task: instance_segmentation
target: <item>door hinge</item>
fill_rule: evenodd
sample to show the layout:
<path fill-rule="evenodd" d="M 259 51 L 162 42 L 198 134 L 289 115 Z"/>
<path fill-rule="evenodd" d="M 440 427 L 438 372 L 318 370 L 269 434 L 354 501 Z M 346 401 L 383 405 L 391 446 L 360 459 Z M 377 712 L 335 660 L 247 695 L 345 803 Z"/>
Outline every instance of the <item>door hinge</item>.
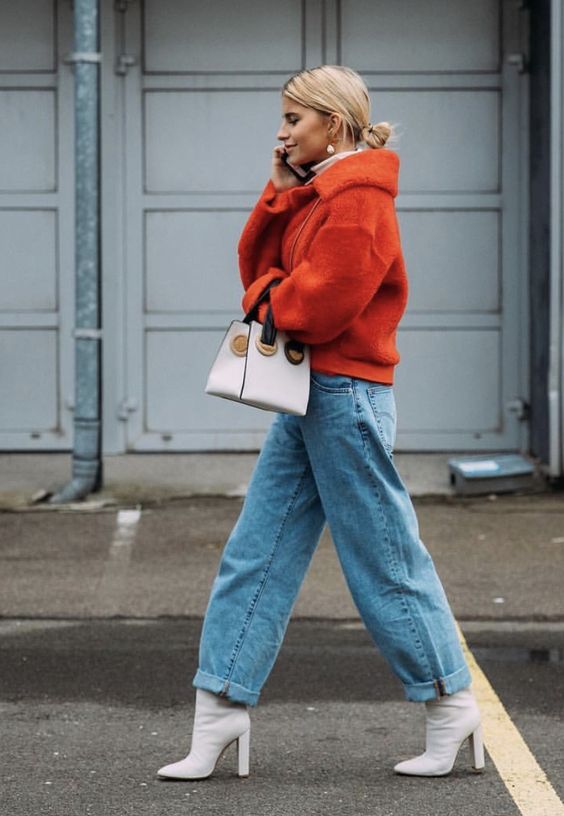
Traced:
<path fill-rule="evenodd" d="M 138 403 L 136 399 L 130 398 L 124 398 L 119 405 L 117 415 L 120 420 L 125 421 L 129 419 L 130 414 L 138 410 Z"/>
<path fill-rule="evenodd" d="M 509 401 L 506 405 L 507 410 L 512 413 L 515 413 L 517 417 L 520 421 L 525 421 L 529 419 L 530 413 L 530 404 L 522 398 L 516 398 Z"/>
<path fill-rule="evenodd" d="M 529 62 L 527 57 L 524 53 L 520 52 L 515 52 L 507 55 L 506 60 L 508 64 L 513 65 L 517 67 L 518 73 L 528 73 L 529 69 Z"/>

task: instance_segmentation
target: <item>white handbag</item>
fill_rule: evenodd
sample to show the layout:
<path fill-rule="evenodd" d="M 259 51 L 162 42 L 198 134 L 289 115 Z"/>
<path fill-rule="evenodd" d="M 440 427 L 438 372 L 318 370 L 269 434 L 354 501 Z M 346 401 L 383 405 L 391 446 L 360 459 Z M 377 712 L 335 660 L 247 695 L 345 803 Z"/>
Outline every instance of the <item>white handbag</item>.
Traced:
<path fill-rule="evenodd" d="M 276 330 L 270 305 L 263 325 L 254 319 L 260 305 L 269 295 L 270 289 L 282 281 L 274 280 L 266 288 L 244 319 L 232 321 L 225 335 L 210 371 L 205 389 L 205 393 L 248 404 L 261 409 L 304 416 L 307 410 L 310 385 L 310 352 L 309 347 L 289 337 L 285 332 Z"/>

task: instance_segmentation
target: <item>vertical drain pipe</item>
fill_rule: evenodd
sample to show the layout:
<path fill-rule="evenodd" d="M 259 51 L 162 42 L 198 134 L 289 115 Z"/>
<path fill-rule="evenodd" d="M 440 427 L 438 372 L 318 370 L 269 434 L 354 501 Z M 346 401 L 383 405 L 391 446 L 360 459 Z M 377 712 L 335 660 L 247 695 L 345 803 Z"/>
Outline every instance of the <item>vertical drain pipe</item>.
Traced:
<path fill-rule="evenodd" d="M 74 64 L 75 131 L 75 328 L 75 395 L 72 479 L 48 500 L 52 505 L 78 500 L 102 485 L 101 433 L 101 361 L 99 220 L 99 66 L 101 59 L 99 48 L 99 0 L 74 0 L 74 52 L 65 60 Z"/>

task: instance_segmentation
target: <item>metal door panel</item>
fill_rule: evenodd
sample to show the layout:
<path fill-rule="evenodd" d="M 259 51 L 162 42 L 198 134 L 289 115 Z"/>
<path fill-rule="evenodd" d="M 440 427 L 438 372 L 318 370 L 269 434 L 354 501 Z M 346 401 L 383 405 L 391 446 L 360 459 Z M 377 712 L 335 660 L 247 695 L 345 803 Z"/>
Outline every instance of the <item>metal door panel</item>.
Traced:
<path fill-rule="evenodd" d="M 0 269 L 1 310 L 6 311 L 49 311 L 57 309 L 57 254 L 56 250 L 57 236 L 57 223 L 55 211 L 30 210 L 0 210 L 0 245 L 2 249 L 2 261 Z"/>
<path fill-rule="evenodd" d="M 291 74 L 302 65 L 304 42 L 304 16 L 302 0 L 286 0 L 282 3 L 263 2 L 263 0 L 216 0 L 212 3 L 187 3 L 182 0 L 145 0 L 145 18 L 146 44 L 144 55 L 146 72 L 198 72 L 249 72 L 277 71 Z"/>
<path fill-rule="evenodd" d="M 25 329 L 0 330 L 0 354 L 2 362 L 0 369 L 0 427 L 4 433 L 31 432 L 35 434 L 30 441 L 37 442 L 42 432 L 56 430 L 59 412 L 58 407 L 58 363 L 57 330 Z"/>
<path fill-rule="evenodd" d="M 264 145 L 276 145 L 276 126 L 280 116 L 280 91 L 218 91 L 210 93 L 194 90 L 157 92 L 153 91 L 145 93 L 145 143 L 146 191 L 160 193 L 228 193 L 261 189 L 269 169 L 270 154 L 264 155 Z M 241 121 L 245 123 L 234 130 L 225 123 Z"/>
<path fill-rule="evenodd" d="M 56 62 L 55 47 L 55 33 L 56 21 L 53 3 L 42 0 L 19 0 L 15 3 L 7 2 L 0 4 L 0 71 L 54 71 Z"/>
<path fill-rule="evenodd" d="M 145 234 L 146 280 L 146 313 L 167 312 L 198 313 L 213 309 L 234 314 L 239 312 L 242 292 L 234 249 L 243 226 L 248 216 L 248 211 L 205 211 L 191 210 L 187 212 L 147 212 Z M 210 304 L 210 292 L 215 294 Z"/>
<path fill-rule="evenodd" d="M 401 181 L 400 188 L 402 193 L 420 192 L 431 193 L 474 192 L 485 193 L 499 191 L 500 133 L 500 91 L 479 88 L 471 91 L 462 89 L 402 91 L 375 90 L 371 93 L 373 110 L 379 114 L 374 123 L 383 119 L 397 124 L 400 135 L 397 147 L 401 157 Z"/>
<path fill-rule="evenodd" d="M 21 191 L 52 191 L 55 187 L 55 94 L 53 90 L 22 89 L 0 89 L 0 154 L 2 158 L 0 165 L 0 191 L 12 192 Z"/>
<path fill-rule="evenodd" d="M 501 288 L 500 275 L 501 246 L 500 213 L 490 210 L 439 209 L 426 211 L 413 209 L 401 211 L 401 232 L 403 249 L 409 276 L 409 314 L 422 312 L 497 313 L 500 307 Z"/>
<path fill-rule="evenodd" d="M 402 364 L 398 367 L 396 378 L 398 414 L 403 432 L 416 447 L 425 449 L 429 443 L 440 450 L 443 444 L 450 445 L 458 436 L 458 445 L 462 448 L 469 434 L 474 438 L 503 432 L 500 410 L 499 378 L 500 358 L 499 331 L 490 329 L 463 330 L 455 328 L 447 329 L 404 330 L 401 336 Z"/>
<path fill-rule="evenodd" d="M 178 331 L 148 331 L 146 335 L 147 395 L 146 426 L 141 449 L 156 450 L 166 447 L 184 449 L 195 437 L 200 450 L 218 447 L 228 449 L 241 445 L 245 447 L 256 446 L 273 414 L 205 394 L 204 390 L 208 372 L 224 335 L 224 331 L 198 329 Z"/>
<path fill-rule="evenodd" d="M 423 3 L 413 0 L 396 0 L 392 3 L 372 0 L 341 0 L 342 62 L 347 65 L 354 65 L 357 70 L 369 72 L 496 71 L 499 65 L 500 10 L 498 0 L 427 0 Z"/>

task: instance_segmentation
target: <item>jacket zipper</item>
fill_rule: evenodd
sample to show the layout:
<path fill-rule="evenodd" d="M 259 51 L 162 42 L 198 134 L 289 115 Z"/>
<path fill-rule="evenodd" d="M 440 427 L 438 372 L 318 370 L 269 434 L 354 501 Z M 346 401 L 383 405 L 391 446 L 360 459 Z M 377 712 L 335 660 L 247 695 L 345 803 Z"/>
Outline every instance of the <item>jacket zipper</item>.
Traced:
<path fill-rule="evenodd" d="M 290 254 L 289 264 L 290 270 L 289 268 L 290 275 L 292 270 L 292 266 L 295 248 L 298 240 L 307 222 L 314 211 L 321 201 L 319 197 L 308 213 L 301 225 L 294 239 L 291 249 Z"/>

